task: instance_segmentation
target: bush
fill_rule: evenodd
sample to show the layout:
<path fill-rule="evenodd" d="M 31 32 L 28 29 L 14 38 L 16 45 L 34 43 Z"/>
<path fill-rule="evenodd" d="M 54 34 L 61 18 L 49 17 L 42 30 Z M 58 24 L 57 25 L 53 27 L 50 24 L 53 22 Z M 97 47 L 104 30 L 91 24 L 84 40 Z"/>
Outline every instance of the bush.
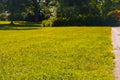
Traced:
<path fill-rule="evenodd" d="M 69 26 L 70 24 L 70 19 L 66 18 L 58 18 L 54 20 L 54 26 Z"/>
<path fill-rule="evenodd" d="M 101 16 L 87 15 L 80 15 L 80 16 L 73 18 L 57 18 L 54 22 L 54 26 L 85 26 L 88 25 L 86 26 L 93 25 L 106 25 L 105 20 L 105 18 Z"/>
<path fill-rule="evenodd" d="M 113 11 L 112 11 L 107 14 L 107 19 L 106 17 L 107 23 L 107 24 L 112 25 L 119 25 L 120 23 L 120 10 L 115 10 Z"/>
<path fill-rule="evenodd" d="M 50 19 L 46 20 L 43 20 L 41 24 L 42 27 L 52 27 L 54 23 L 54 20 L 56 19 Z"/>
<path fill-rule="evenodd" d="M 88 25 L 93 26 L 100 25 L 98 26 L 105 25 L 106 25 L 105 20 L 106 19 L 102 16 L 94 15 L 83 15 L 80 17 L 82 20 L 82 25 L 87 25 L 90 26 Z"/>
<path fill-rule="evenodd" d="M 98 16 L 97 14 L 96 16 L 88 14 L 89 15 L 79 15 L 78 17 L 70 18 L 64 18 L 60 17 L 55 19 L 50 19 L 42 21 L 42 22 L 41 26 L 45 27 L 54 26 L 100 26 L 105 25 L 103 26 L 108 25 L 114 24 L 110 21 L 108 20 L 113 20 L 109 18 L 111 17 Z"/>
<path fill-rule="evenodd" d="M 0 15 L 0 20 L 4 21 L 7 20 L 8 16 L 3 13 L 1 14 Z"/>

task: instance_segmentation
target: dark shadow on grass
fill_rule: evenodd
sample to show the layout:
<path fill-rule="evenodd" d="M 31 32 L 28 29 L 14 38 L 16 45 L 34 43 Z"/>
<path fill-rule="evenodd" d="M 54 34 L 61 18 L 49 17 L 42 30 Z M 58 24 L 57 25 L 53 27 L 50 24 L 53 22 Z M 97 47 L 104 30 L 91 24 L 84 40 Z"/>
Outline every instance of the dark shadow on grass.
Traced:
<path fill-rule="evenodd" d="M 37 25 L 42 23 L 40 22 L 34 22 L 22 21 L 15 21 L 16 23 L 24 25 Z"/>
<path fill-rule="evenodd" d="M 82 26 L 52 26 L 55 27 L 112 27 L 107 25 L 105 26 L 100 26 L 98 25 L 99 26 L 95 25 L 97 26 L 88 25 L 90 26 L 86 25 L 87 26 L 84 25 Z"/>
<path fill-rule="evenodd" d="M 28 24 L 13 24 L 15 25 L 7 24 L 0 24 L 0 30 L 32 30 L 37 29 L 41 26 L 40 25 Z"/>
<path fill-rule="evenodd" d="M 111 26 L 114 27 L 120 27 L 120 26 Z"/>

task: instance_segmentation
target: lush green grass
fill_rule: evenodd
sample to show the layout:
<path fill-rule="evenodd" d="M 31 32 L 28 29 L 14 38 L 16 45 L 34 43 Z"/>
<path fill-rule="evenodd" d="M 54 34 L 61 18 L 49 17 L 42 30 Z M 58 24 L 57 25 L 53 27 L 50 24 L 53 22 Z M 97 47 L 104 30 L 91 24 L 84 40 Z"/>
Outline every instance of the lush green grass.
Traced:
<path fill-rule="evenodd" d="M 0 80 L 113 80 L 113 72 L 112 74 L 113 66 L 113 54 L 111 53 L 112 49 L 110 37 L 111 34 L 110 27 L 58 27 L 54 28 L 39 28 L 28 30 L 17 30 L 13 29 L 5 30 L 4 29 L 0 30 Z"/>

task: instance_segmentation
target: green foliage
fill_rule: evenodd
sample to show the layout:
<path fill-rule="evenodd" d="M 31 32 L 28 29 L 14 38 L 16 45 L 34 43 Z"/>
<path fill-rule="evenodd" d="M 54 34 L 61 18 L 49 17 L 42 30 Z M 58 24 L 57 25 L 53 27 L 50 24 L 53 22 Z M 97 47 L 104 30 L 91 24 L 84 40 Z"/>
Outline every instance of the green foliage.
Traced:
<path fill-rule="evenodd" d="M 4 13 L 1 13 L 0 16 L 0 20 L 4 20 L 2 21 L 8 20 L 8 16 Z"/>
<path fill-rule="evenodd" d="M 112 80 L 114 79 L 113 74 L 113 54 L 111 53 L 112 49 L 111 42 L 111 31 L 110 27 L 71 27 L 57 28 L 53 27 L 51 28 L 40 28 L 33 30 L 0 30 L 0 60 L 0 80 Z M 16 29 L 21 27 L 16 27 Z"/>
<path fill-rule="evenodd" d="M 41 24 L 42 27 L 52 27 L 54 23 L 55 19 L 49 19 L 47 20 L 43 20 Z"/>
<path fill-rule="evenodd" d="M 68 18 L 57 18 L 54 22 L 54 26 L 69 26 L 70 25 L 69 20 Z"/>
<path fill-rule="evenodd" d="M 106 15 L 112 11 L 117 10 L 119 10 L 120 8 L 120 4 L 119 6 L 120 2 L 119 0 L 103 0 L 102 7 L 103 15 L 108 16 Z"/>
<path fill-rule="evenodd" d="M 49 18 L 47 15 L 48 15 L 44 9 L 47 9 L 49 1 L 45 0 L 47 1 L 45 2 L 42 0 L 39 1 L 35 0 L 3 0 L 1 1 L 0 2 L 0 12 L 5 12 L 6 11 L 10 14 L 8 18 L 10 18 L 8 19 L 12 21 L 17 20 L 23 20 L 34 21 L 38 22 L 44 19 L 43 17 L 46 16 Z M 30 14 L 34 17 L 31 18 L 32 17 L 28 15 Z M 26 18 L 27 16 L 27 20 Z M 29 16 L 30 18 L 28 18 Z M 31 20 L 28 20 L 29 19 Z"/>
<path fill-rule="evenodd" d="M 100 3 L 96 1 L 92 0 L 85 0 L 83 1 L 79 0 L 73 1 L 75 0 L 60 0 L 59 2 L 59 6 L 57 12 L 57 18 L 55 22 L 54 23 L 55 26 L 63 26 L 61 25 L 65 26 L 64 25 L 68 26 L 72 25 L 70 26 L 75 25 L 73 26 L 78 25 L 76 26 L 83 25 L 106 25 L 106 20 L 104 16 L 103 16 L 101 12 L 103 11 L 103 6 L 104 2 L 103 4 L 104 1 L 100 2 Z"/>
<path fill-rule="evenodd" d="M 0 13 L 4 12 L 5 6 L 5 4 L 3 0 L 0 0 Z"/>
<path fill-rule="evenodd" d="M 120 10 L 116 10 L 109 12 L 107 15 L 107 21 L 109 25 L 119 25 L 120 23 Z"/>
<path fill-rule="evenodd" d="M 78 26 L 89 25 L 87 26 L 94 25 L 100 25 L 98 26 L 103 25 L 108 25 L 106 23 L 106 19 L 102 16 L 88 15 L 90 14 L 86 15 L 88 14 L 84 15 L 79 15 L 78 17 L 70 18 L 59 18 L 55 19 L 54 24 L 54 26 Z"/>
<path fill-rule="evenodd" d="M 6 11 L 8 12 L 10 16 L 9 17 L 5 17 L 3 14 L 1 18 L 3 20 L 7 18 L 7 19 L 12 21 L 15 20 L 24 20 L 28 21 L 41 22 L 43 20 L 51 18 L 57 18 L 54 20 L 43 21 L 43 25 L 44 23 L 46 27 L 47 26 L 51 26 L 53 25 L 57 26 L 64 25 L 70 26 L 69 25 L 73 26 L 71 25 L 106 25 L 106 23 L 108 20 L 113 18 L 108 18 L 109 16 L 107 14 L 117 9 L 119 10 L 120 9 L 119 5 L 120 1 L 118 0 L 84 0 L 0 0 L 0 14 L 5 12 Z M 108 22 L 107 25 L 110 25 Z M 55 24 L 54 22 L 55 20 Z"/>
<path fill-rule="evenodd" d="M 79 0 L 73 1 L 75 0 L 60 0 L 59 2 L 59 6 L 57 12 L 58 12 L 57 15 L 58 17 L 62 17 L 65 18 L 63 17 L 72 18 L 76 17 L 80 14 L 86 14 L 95 15 L 99 15 L 100 14 L 99 7 L 98 8 L 97 4 L 98 6 L 97 1 L 89 0 L 85 0 L 83 1 Z"/>
<path fill-rule="evenodd" d="M 87 26 L 93 25 L 97 25 L 101 26 L 102 25 L 106 25 L 106 22 L 104 17 L 102 16 L 91 15 L 87 14 L 89 15 L 83 15 L 79 17 L 82 19 L 81 22 L 82 25 L 89 25 Z"/>

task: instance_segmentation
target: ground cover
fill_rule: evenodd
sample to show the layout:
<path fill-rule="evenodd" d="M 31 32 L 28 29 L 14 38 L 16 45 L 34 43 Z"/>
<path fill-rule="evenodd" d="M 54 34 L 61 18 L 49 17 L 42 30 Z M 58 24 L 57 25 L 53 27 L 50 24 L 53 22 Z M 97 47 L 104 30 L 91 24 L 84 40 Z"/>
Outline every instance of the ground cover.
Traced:
<path fill-rule="evenodd" d="M 112 71 L 114 66 L 113 61 L 114 55 L 110 52 L 112 51 L 111 38 L 111 31 L 110 27 L 49 27 L 47 28 L 39 27 L 31 29 L 22 29 L 24 28 L 18 26 L 14 27 L 19 29 L 1 29 L 0 32 L 0 80 L 112 80 L 114 79 Z"/>

